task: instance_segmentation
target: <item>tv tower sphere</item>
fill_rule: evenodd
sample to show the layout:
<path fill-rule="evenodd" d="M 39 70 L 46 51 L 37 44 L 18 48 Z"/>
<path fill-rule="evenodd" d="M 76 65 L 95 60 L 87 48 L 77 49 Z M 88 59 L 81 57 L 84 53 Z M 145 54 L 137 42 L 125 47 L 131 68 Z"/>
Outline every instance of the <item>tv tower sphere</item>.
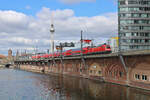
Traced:
<path fill-rule="evenodd" d="M 55 32 L 54 26 L 55 25 L 51 24 L 50 32 L 53 33 Z"/>

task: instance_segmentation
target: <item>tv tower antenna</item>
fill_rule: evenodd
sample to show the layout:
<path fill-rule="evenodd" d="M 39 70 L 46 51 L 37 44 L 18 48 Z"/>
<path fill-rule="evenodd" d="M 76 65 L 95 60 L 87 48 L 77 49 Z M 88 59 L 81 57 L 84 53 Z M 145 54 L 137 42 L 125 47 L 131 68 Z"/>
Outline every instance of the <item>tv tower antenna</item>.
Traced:
<path fill-rule="evenodd" d="M 51 25 L 50 29 L 51 35 L 51 52 L 53 55 L 54 51 L 54 33 L 55 31 L 53 21 L 53 13 L 51 13 Z"/>

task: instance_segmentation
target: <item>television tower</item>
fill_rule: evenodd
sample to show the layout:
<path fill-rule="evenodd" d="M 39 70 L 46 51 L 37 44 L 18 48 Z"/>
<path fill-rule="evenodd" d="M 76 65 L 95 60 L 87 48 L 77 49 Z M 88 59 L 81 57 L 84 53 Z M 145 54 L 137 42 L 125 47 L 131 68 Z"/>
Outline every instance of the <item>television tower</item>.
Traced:
<path fill-rule="evenodd" d="M 55 31 L 53 23 L 53 18 L 51 18 L 51 25 L 50 29 L 51 35 L 51 53 L 54 53 L 54 33 Z"/>

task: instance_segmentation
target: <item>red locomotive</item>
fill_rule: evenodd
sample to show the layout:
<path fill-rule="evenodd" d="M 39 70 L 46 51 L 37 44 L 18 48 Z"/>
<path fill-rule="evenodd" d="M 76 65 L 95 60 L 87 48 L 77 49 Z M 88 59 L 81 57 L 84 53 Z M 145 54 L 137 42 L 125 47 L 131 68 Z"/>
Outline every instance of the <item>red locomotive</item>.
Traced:
<path fill-rule="evenodd" d="M 104 44 L 94 47 L 84 47 L 82 51 L 83 56 L 84 55 L 97 54 L 111 53 L 111 50 L 110 45 Z M 32 59 L 46 58 L 50 58 L 54 57 L 57 58 L 55 57 L 60 57 L 61 55 L 66 56 L 72 56 L 81 55 L 81 49 L 80 48 L 78 49 L 72 49 L 62 52 L 62 54 L 60 52 L 56 52 L 53 54 L 46 54 L 40 55 L 32 56 Z"/>

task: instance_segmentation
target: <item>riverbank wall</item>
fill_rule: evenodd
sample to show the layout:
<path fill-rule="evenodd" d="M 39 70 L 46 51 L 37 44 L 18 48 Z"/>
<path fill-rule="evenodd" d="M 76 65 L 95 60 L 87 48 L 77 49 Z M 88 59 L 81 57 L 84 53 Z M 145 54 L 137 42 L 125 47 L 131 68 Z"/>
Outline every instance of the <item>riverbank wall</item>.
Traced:
<path fill-rule="evenodd" d="M 73 58 L 75 59 L 69 58 L 63 59 L 48 60 L 25 61 L 23 61 L 15 62 L 16 66 L 16 68 L 18 68 L 22 70 L 37 72 L 44 73 L 52 73 L 56 74 L 73 76 L 87 78 L 89 79 L 102 81 L 107 82 L 134 87 L 150 90 L 150 55 L 126 55 L 122 56 L 122 60 L 119 55 L 112 55 L 114 56 L 104 55 L 106 56 L 84 58 L 84 62 L 81 58 Z M 123 63 L 122 61 L 123 59 Z"/>

